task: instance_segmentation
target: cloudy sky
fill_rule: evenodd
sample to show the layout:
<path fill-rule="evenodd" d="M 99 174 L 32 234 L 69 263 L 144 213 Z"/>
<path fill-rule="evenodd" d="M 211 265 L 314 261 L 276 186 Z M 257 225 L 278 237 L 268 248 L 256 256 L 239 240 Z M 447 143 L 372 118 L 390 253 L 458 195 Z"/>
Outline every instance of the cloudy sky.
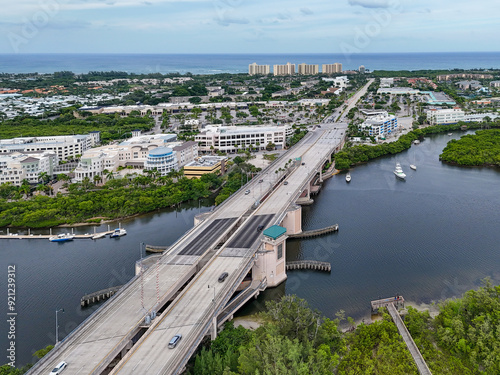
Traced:
<path fill-rule="evenodd" d="M 8 2 L 3 0 L 0 14 L 0 53 L 36 53 L 41 52 L 94 53 L 303 53 L 380 52 L 500 51 L 499 31 L 500 5 L 499 0 L 418 0 L 301 0 L 45 0 L 17 0 Z"/>

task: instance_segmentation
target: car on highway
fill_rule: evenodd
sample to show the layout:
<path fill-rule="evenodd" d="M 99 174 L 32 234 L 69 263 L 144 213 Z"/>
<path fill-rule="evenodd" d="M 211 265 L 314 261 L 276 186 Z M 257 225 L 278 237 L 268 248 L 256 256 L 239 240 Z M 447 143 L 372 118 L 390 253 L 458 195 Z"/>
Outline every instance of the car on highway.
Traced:
<path fill-rule="evenodd" d="M 263 230 L 264 229 L 264 225 L 260 225 L 257 227 L 257 231 L 259 232 Z"/>
<path fill-rule="evenodd" d="M 176 334 L 170 341 L 168 345 L 168 348 L 171 349 L 175 348 L 176 346 L 182 338 L 182 335 L 180 334 Z"/>
<path fill-rule="evenodd" d="M 262 183 L 263 181 L 263 179 L 261 179 L 257 182 Z"/>
<path fill-rule="evenodd" d="M 50 375 L 57 375 L 61 374 L 62 371 L 67 367 L 67 363 L 65 361 L 61 361 L 50 373 Z"/>
<path fill-rule="evenodd" d="M 246 195 L 250 194 L 250 190 L 246 190 L 245 192 L 245 196 Z"/>
<path fill-rule="evenodd" d="M 288 181 L 286 181 L 285 180 L 284 185 L 288 185 Z"/>
<path fill-rule="evenodd" d="M 305 165 L 305 162 L 302 162 L 301 165 Z"/>
<path fill-rule="evenodd" d="M 225 281 L 225 280 L 228 276 L 228 272 L 224 272 L 219 276 L 218 281 L 219 283 L 220 281 L 220 283 Z"/>

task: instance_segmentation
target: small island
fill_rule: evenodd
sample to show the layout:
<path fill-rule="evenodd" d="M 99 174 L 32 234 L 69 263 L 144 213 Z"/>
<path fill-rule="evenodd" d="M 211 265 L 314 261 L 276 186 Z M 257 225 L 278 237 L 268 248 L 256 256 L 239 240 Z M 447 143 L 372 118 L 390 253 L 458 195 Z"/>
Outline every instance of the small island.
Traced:
<path fill-rule="evenodd" d="M 500 166 L 500 129 L 489 129 L 487 130 L 480 130 L 472 135 L 466 135 L 457 140 L 451 140 L 445 148 L 440 156 L 440 160 L 450 163 L 457 164 L 463 166 Z"/>

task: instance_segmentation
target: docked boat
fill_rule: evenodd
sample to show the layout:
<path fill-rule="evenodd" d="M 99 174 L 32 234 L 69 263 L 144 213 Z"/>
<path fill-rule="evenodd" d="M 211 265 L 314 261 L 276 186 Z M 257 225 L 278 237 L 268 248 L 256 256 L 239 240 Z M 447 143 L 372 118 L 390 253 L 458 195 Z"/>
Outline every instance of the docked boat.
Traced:
<path fill-rule="evenodd" d="M 127 231 L 125 229 L 121 228 L 116 228 L 112 234 L 111 233 L 110 238 L 115 238 L 123 236 L 127 234 Z"/>
<path fill-rule="evenodd" d="M 414 140 L 413 143 L 413 144 L 417 145 L 420 144 L 420 140 L 416 139 L 418 140 Z"/>
<path fill-rule="evenodd" d="M 91 239 L 95 240 L 97 239 L 104 238 L 106 235 L 106 233 L 102 232 L 104 233 L 97 233 L 92 236 Z"/>
<path fill-rule="evenodd" d="M 346 182 L 348 182 L 348 184 L 351 180 L 351 176 L 349 172 L 346 174 Z"/>
<path fill-rule="evenodd" d="M 396 163 L 396 166 L 394 172 L 395 176 L 401 179 L 405 179 L 406 175 L 403 171 L 401 167 L 400 163 Z"/>
<path fill-rule="evenodd" d="M 448 136 L 452 136 L 454 134 L 452 133 L 448 133 Z"/>
<path fill-rule="evenodd" d="M 54 242 L 61 242 L 74 241 L 72 240 L 76 237 L 75 236 L 69 233 L 65 233 L 67 234 L 60 234 L 56 236 L 53 236 L 49 238 L 49 241 Z"/>

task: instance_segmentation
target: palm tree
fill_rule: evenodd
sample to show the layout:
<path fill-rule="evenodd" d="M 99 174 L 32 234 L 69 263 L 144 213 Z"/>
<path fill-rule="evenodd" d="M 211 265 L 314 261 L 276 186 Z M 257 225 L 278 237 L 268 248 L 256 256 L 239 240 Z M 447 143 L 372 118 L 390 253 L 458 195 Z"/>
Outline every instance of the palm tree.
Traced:
<path fill-rule="evenodd" d="M 50 177 L 47 172 L 43 172 L 39 173 L 39 181 L 40 181 L 45 184 L 50 180 Z"/>
<path fill-rule="evenodd" d="M 31 191 L 31 188 L 29 183 L 28 180 L 24 179 L 23 180 L 21 185 L 19 188 L 19 192 L 28 197 Z"/>
<path fill-rule="evenodd" d="M 95 175 L 93 178 L 94 184 L 96 185 L 102 182 L 102 177 L 99 175 Z"/>

